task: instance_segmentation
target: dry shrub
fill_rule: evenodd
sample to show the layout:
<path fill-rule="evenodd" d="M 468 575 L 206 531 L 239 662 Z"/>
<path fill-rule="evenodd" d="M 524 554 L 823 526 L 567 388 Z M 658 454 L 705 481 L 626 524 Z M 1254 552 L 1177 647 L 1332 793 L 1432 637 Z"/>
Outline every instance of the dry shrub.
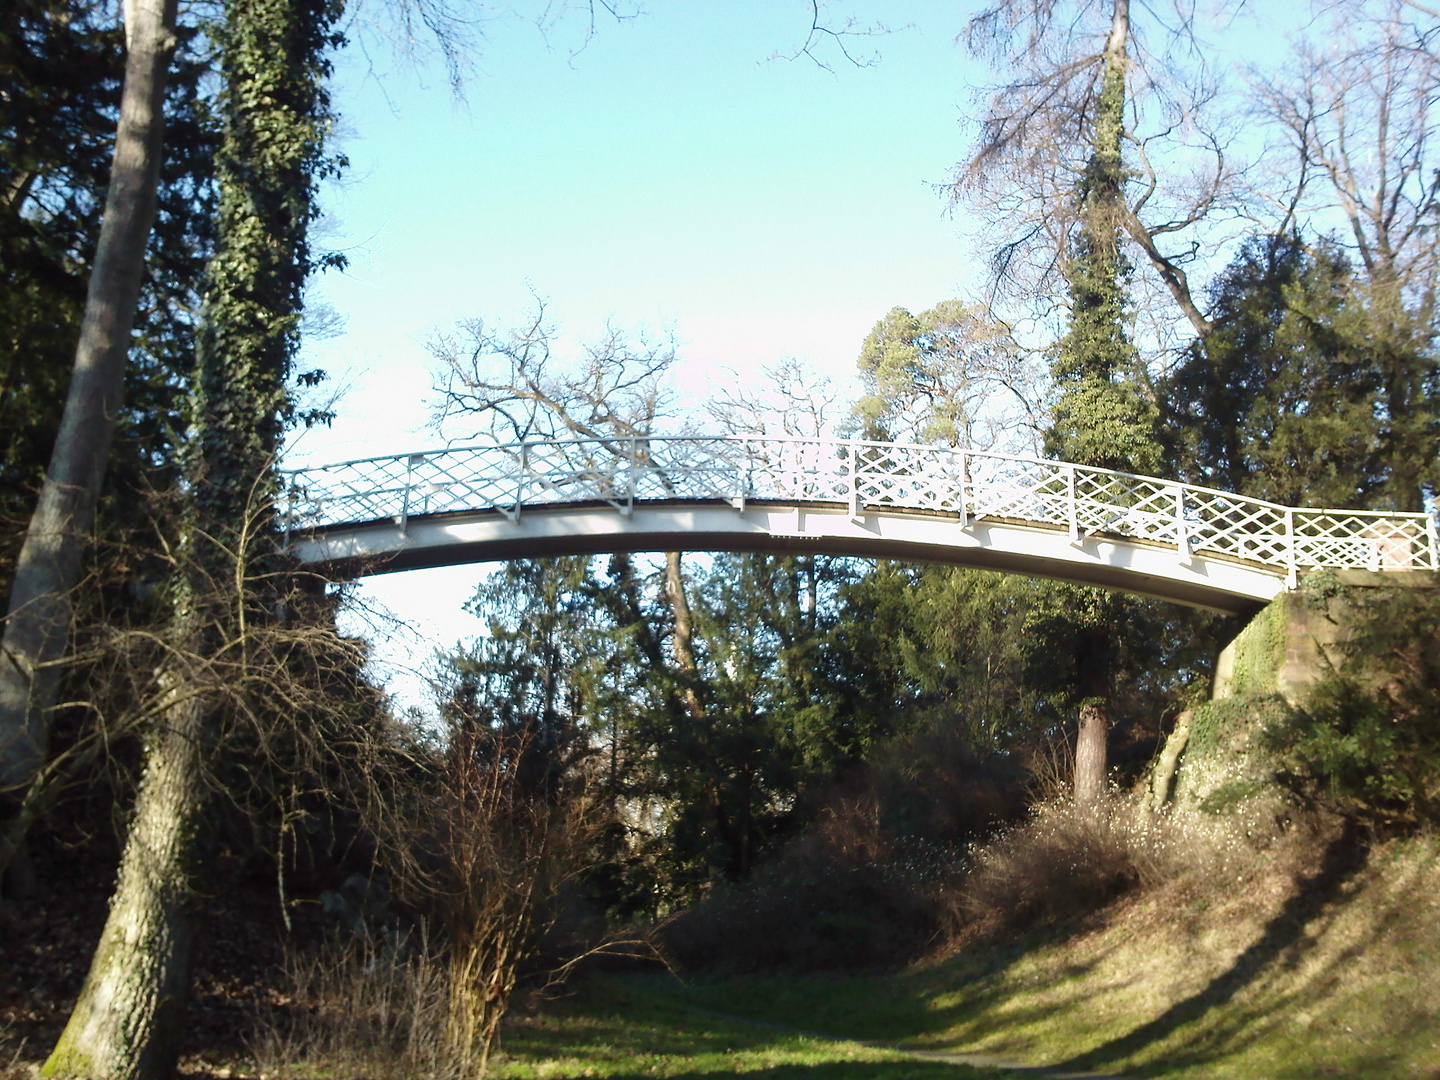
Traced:
<path fill-rule="evenodd" d="M 584 865 L 599 815 L 580 771 L 567 769 L 560 755 L 541 743 L 528 725 L 508 730 L 461 723 L 454 727 L 441 775 L 440 820 L 435 831 L 441 866 L 429 881 L 430 905 L 443 916 L 449 947 L 447 1039 L 460 1076 L 484 1075 L 503 1018 L 524 965 L 535 957 L 539 943 L 557 911 L 555 902 L 562 888 Z"/>
<path fill-rule="evenodd" d="M 323 1074 L 365 1076 L 378 1080 L 408 1078 L 449 1078 L 457 1074 L 445 1033 L 450 1004 L 446 957 L 421 935 L 406 939 L 359 936 L 333 939 L 316 953 L 287 959 L 285 969 L 288 992 L 284 1011 L 262 1020 L 250 1048 L 262 1076 L 284 1078 Z"/>
<path fill-rule="evenodd" d="M 927 953 L 954 928 L 946 886 L 963 862 L 967 842 L 1019 814 L 1024 790 L 1023 773 L 1004 758 L 979 753 L 951 715 L 939 712 L 873 753 L 864 771 L 829 793 L 811 826 L 745 882 L 719 884 L 702 903 L 680 914 L 663 929 L 666 953 L 683 969 L 739 973 L 821 970 L 862 970 L 898 966 Z"/>
<path fill-rule="evenodd" d="M 757 872 L 751 882 L 716 886 L 702 903 L 680 914 L 663 928 L 664 951 L 682 969 L 738 974 L 790 971 L 863 969 L 891 966 L 916 956 L 943 931 L 944 907 L 933 891 L 903 867 L 892 862 L 838 860 L 817 837 L 806 837 Z"/>
<path fill-rule="evenodd" d="M 970 849 L 969 866 L 955 897 L 960 920 L 987 932 L 1003 932 L 1089 914 L 1125 893 L 1155 888 L 1184 880 L 1202 889 L 1208 884 L 1233 881 L 1238 864 L 1250 862 L 1274 832 L 1273 822 L 1238 814 L 1221 817 L 1201 813 L 1168 810 L 1157 815 L 1126 799 L 1113 799 L 1095 808 L 1082 808 L 1067 800 L 1052 801 L 1035 808 L 1029 819 Z"/>

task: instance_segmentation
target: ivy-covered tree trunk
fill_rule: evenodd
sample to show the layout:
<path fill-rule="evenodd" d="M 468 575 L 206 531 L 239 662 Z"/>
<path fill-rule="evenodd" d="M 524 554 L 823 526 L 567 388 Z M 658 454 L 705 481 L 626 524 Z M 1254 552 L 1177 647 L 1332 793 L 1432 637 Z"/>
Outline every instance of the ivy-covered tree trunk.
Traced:
<path fill-rule="evenodd" d="M 155 215 L 163 143 L 165 82 L 176 47 L 176 0 L 125 0 L 126 64 L 111 177 L 66 403 L 52 456 L 15 570 L 0 653 L 0 790 L 19 791 L 34 781 L 44 763 L 61 659 L 71 630 L 71 593 L 78 583 L 84 546 L 90 533 L 123 393 L 125 364 L 143 277 L 145 252 Z"/>
<path fill-rule="evenodd" d="M 1094 125 L 1093 150 L 1077 195 L 1079 228 L 1065 267 L 1070 288 L 1069 329 L 1053 351 L 1051 370 L 1059 391 L 1046 438 L 1046 453 L 1070 462 L 1126 471 L 1153 473 L 1161 462 L 1156 434 L 1157 409 L 1142 391 L 1140 361 L 1127 332 L 1127 281 L 1132 270 L 1120 246 L 1124 207 L 1123 137 L 1125 120 L 1129 0 L 1114 0 L 1111 29 L 1104 50 Z M 1087 613 L 1078 629 L 1077 674 L 1082 705 L 1077 740 L 1073 790 L 1077 804 L 1094 804 L 1103 796 L 1108 763 L 1107 743 L 1112 624 L 1124 615 L 1120 601 L 1076 605 Z"/>
<path fill-rule="evenodd" d="M 207 652 L 239 635 L 238 612 L 250 604 L 249 619 L 267 617 L 243 586 L 251 562 L 263 553 L 275 458 L 291 406 L 287 385 L 296 348 L 304 282 L 313 265 L 307 238 L 318 180 L 329 164 L 322 153 L 330 102 L 324 88 L 340 0 L 230 0 L 219 41 L 223 51 L 225 132 L 217 170 L 221 187 L 217 254 L 211 265 L 193 383 L 187 518 L 181 543 L 184 564 L 173 631 L 178 659 L 165 675 L 174 703 L 148 746 L 143 785 L 132 820 L 110 913 L 80 998 L 44 1074 L 139 1080 L 169 1076 L 177 1054 L 177 1025 L 189 976 L 189 941 L 207 761 L 218 725 L 202 685 L 188 673 L 203 670 Z"/>

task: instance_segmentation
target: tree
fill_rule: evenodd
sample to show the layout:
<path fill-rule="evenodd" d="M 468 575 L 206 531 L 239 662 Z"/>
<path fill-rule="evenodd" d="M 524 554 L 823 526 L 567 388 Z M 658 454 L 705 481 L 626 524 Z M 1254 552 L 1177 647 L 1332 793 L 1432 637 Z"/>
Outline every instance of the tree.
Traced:
<path fill-rule="evenodd" d="M 547 321 L 544 301 L 538 301 L 533 317 L 509 332 L 492 330 L 477 318 L 460 324 L 460 335 L 438 334 L 430 343 L 431 356 L 438 362 L 434 424 L 438 433 L 449 434 L 467 417 L 481 417 L 484 427 L 470 430 L 470 438 L 483 433 L 503 444 L 537 438 L 550 441 L 549 451 L 615 469 L 637 456 L 648 461 L 648 438 L 670 404 L 665 377 L 678 356 L 673 340 L 651 341 L 643 335 L 631 340 L 613 325 L 596 341 L 584 344 L 578 366 L 553 363 L 558 330 Z M 683 680 L 693 681 L 696 672 L 693 647 L 693 629 L 680 552 L 667 552 L 665 588 L 672 614 L 671 654 Z M 698 719 L 702 708 L 693 684 L 683 692 L 690 713 Z"/>
<path fill-rule="evenodd" d="M 1005 81 L 988 92 L 974 149 L 953 175 L 952 203 L 967 206 L 985 225 L 984 241 L 993 245 L 992 282 L 995 300 L 1025 300 L 1047 315 L 1060 282 L 1071 283 L 1065 267 L 1087 211 L 1073 196 L 1096 168 L 1095 147 L 1118 141 L 1133 150 L 1119 196 L 1108 203 L 1109 223 L 1137 254 L 1142 273 L 1135 284 L 1147 298 L 1156 293 L 1169 301 L 1152 307 L 1174 314 L 1202 338 L 1210 329 L 1189 276 L 1199 256 L 1233 241 L 1245 200 L 1243 167 L 1232 147 L 1242 126 L 1222 109 L 1223 89 L 1199 48 L 1203 29 L 1193 4 L 1178 2 L 1165 11 L 1146 5 L 1138 10 L 1149 26 L 1136 26 L 1128 0 L 1001 0 L 968 21 L 965 36 L 972 53 L 989 58 Z M 1150 329 L 1160 344 L 1170 339 L 1173 318 L 1161 316 Z M 1240 4 L 1226 4 L 1212 15 L 1223 31 Z"/>
<path fill-rule="evenodd" d="M 177 44 L 175 0 L 131 0 L 125 5 L 126 65 L 109 187 L 66 403 L 47 473 L 15 568 L 0 655 L 0 788 L 20 789 L 32 781 L 44 760 L 58 671 L 71 625 L 71 593 L 79 578 L 84 538 L 90 529 L 121 404 L 125 363 L 144 273 L 144 255 L 154 217 L 162 154 L 166 76 Z"/>
<path fill-rule="evenodd" d="M 1284 503 L 1364 508 L 1384 497 L 1387 475 L 1384 459 L 1382 373 L 1368 329 L 1365 292 L 1343 253 L 1328 245 L 1309 246 L 1293 236 L 1255 238 L 1246 244 L 1218 281 L 1211 302 L 1215 331 L 1191 345 L 1182 362 L 1161 385 L 1167 453 L 1178 472 L 1192 482 Z"/>
<path fill-rule="evenodd" d="M 533 954 L 559 888 L 585 866 L 600 815 L 594 797 L 592 759 L 596 729 L 598 661 L 607 643 L 589 599 L 589 558 L 511 562 L 477 590 L 468 608 L 489 618 L 489 635 L 446 657 L 440 687 L 445 743 L 423 785 L 435 788 L 427 818 L 414 823 L 413 835 L 398 837 L 401 883 L 442 917 L 449 949 L 449 1008 L 447 1040 L 457 1076 L 483 1075 L 513 988 Z M 420 835 L 435 835 L 440 867 L 430 872 L 413 849 Z"/>
<path fill-rule="evenodd" d="M 16 524 L 0 545 L 0 580 L 9 594 L 10 575 L 60 422 L 104 206 L 125 64 L 122 28 L 90 0 L 25 0 L 0 15 L 0 94 L 8 104 L 0 115 L 0 186 L 12 196 L 0 213 L 0 323 L 8 334 L 0 343 L 0 518 Z M 123 369 L 125 387 L 92 532 L 84 538 L 81 579 L 72 597 L 73 654 L 89 654 L 92 621 L 102 641 L 121 609 L 145 610 L 130 591 L 136 582 L 164 575 L 163 553 L 148 549 L 150 496 L 177 476 L 185 381 L 193 364 L 193 326 L 204 265 L 211 247 L 215 132 L 205 79 L 212 67 L 200 26 L 177 26 L 179 42 L 165 86 L 166 148 L 158 179 L 156 219 L 149 236 L 133 334 Z M 7 841 L 0 842 L 0 867 L 12 866 L 7 885 L 17 897 L 30 887 L 23 837 L 31 818 L 54 795 L 53 786 L 79 760 L 62 744 L 51 756 L 67 756 L 70 764 L 0 801 Z M 65 661 L 53 667 L 60 701 L 90 699 L 93 663 Z M 84 728 L 40 710 L 46 733 L 58 722 L 67 732 Z"/>
<path fill-rule="evenodd" d="M 234 636 L 231 628 L 271 617 L 267 607 L 224 586 L 245 577 L 267 537 L 274 462 L 290 403 L 285 383 L 292 370 L 304 281 L 313 268 L 308 238 L 317 181 L 328 164 L 322 146 L 330 111 L 324 86 L 341 6 L 329 0 L 231 0 L 222 31 L 225 132 L 218 164 L 220 182 L 219 245 L 210 269 L 193 392 L 187 510 L 172 632 L 174 655 L 212 660 Z M 218 735 L 218 704 L 188 663 L 166 669 L 168 704 L 151 738 L 109 915 L 78 1002 L 43 1072 L 49 1076 L 144 1077 L 167 1075 L 173 1065 L 189 974 L 192 883 L 202 845 L 197 826 L 205 803 L 207 758 Z"/>
<path fill-rule="evenodd" d="M 1327 6 L 1311 34 L 1300 37 L 1290 69 L 1273 78 L 1258 78 L 1259 114 L 1278 128 L 1286 147 L 1271 157 L 1284 163 L 1266 195 L 1278 214 L 1275 233 L 1286 234 L 1296 219 L 1312 234 L 1327 236 L 1349 256 L 1364 282 L 1346 312 L 1355 344 L 1366 341 L 1379 382 L 1376 417 L 1379 441 L 1376 458 L 1383 476 L 1368 498 L 1371 505 L 1418 512 L 1436 484 L 1440 445 L 1440 366 L 1435 352 L 1437 286 L 1440 282 L 1440 163 L 1436 156 L 1436 84 L 1440 77 L 1440 29 L 1433 16 L 1395 0 Z"/>
<path fill-rule="evenodd" d="M 903 308 L 894 308 L 870 330 L 857 361 L 864 392 L 854 407 L 854 420 L 863 438 L 885 441 L 934 442 L 980 449 L 1002 448 L 1030 450 L 1041 420 L 1035 404 L 1037 379 L 1030 356 L 1015 343 L 1008 327 L 987 317 L 980 307 L 956 301 L 946 301 L 916 316 Z"/>

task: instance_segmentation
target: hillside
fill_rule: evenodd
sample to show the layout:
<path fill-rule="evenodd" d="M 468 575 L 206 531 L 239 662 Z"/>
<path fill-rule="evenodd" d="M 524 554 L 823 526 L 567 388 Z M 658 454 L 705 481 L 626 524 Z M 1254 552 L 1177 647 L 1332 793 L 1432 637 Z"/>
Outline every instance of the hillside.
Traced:
<path fill-rule="evenodd" d="M 833 1035 L 936 1049 L 978 1051 L 1027 1063 L 1175 1078 L 1440 1077 L 1440 839 L 1399 840 L 1365 851 L 1337 833 L 1286 838 L 1227 886 L 1200 896 L 1192 885 L 1158 889 L 1117 903 L 1087 920 L 1026 938 L 962 947 L 952 955 L 882 979 L 815 977 L 694 985 L 683 992 L 685 999 L 710 1008 Z"/>

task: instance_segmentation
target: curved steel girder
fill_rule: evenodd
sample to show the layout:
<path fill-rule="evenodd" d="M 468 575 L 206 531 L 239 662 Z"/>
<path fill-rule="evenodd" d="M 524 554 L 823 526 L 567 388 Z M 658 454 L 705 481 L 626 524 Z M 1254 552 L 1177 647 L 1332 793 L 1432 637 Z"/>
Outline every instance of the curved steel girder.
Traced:
<path fill-rule="evenodd" d="M 345 576 L 361 576 L 421 568 L 528 557 L 669 550 L 816 553 L 964 565 L 1098 586 L 1228 614 L 1251 614 L 1285 588 L 1285 576 L 1271 567 L 1199 554 L 1183 560 L 1174 548 L 1111 536 L 1087 535 L 1073 541 L 1066 530 L 1013 521 L 984 519 L 963 525 L 954 514 L 868 510 L 852 518 L 847 507 L 831 503 L 750 503 L 741 511 L 720 504 L 658 501 L 637 504 L 629 515 L 618 514 L 609 504 L 564 504 L 527 509 L 516 521 L 492 510 L 411 517 L 404 528 L 389 521 L 333 526 L 295 537 L 291 551 L 304 563 L 324 565 Z"/>

